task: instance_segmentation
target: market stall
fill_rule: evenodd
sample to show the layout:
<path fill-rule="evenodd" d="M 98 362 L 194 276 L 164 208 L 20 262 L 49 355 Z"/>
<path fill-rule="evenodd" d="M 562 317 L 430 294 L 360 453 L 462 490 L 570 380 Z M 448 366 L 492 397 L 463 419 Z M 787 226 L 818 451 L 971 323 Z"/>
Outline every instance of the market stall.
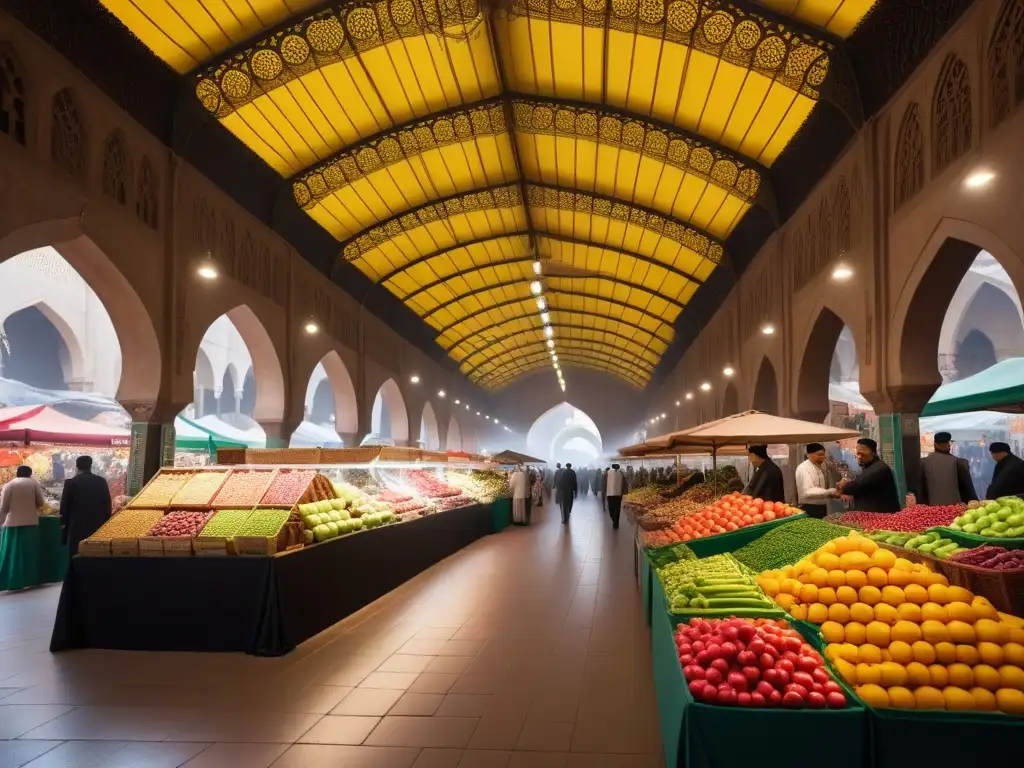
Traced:
<path fill-rule="evenodd" d="M 445 464 L 381 462 L 358 465 L 240 465 L 162 469 L 128 505 L 81 545 L 65 579 L 50 650 L 89 647 L 147 650 L 233 650 L 265 655 L 282 654 L 493 529 L 489 501 L 508 493 L 503 474 L 472 467 L 453 470 Z"/>

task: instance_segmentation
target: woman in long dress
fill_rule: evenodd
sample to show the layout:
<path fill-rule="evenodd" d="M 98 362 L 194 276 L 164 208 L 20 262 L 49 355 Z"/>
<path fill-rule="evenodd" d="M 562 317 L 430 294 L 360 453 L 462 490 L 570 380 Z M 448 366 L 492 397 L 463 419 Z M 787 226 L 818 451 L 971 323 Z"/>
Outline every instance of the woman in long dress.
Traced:
<path fill-rule="evenodd" d="M 528 477 L 522 466 L 518 466 L 510 479 L 510 490 L 512 491 L 513 509 L 513 523 L 517 525 L 525 525 L 527 521 L 527 502 L 530 493 Z"/>
<path fill-rule="evenodd" d="M 8 482 L 3 488 L 0 500 L 0 591 L 21 589 L 41 583 L 39 524 L 39 509 L 46 504 L 41 486 L 32 476 L 32 469 L 23 464 L 16 470 L 16 478 Z"/>

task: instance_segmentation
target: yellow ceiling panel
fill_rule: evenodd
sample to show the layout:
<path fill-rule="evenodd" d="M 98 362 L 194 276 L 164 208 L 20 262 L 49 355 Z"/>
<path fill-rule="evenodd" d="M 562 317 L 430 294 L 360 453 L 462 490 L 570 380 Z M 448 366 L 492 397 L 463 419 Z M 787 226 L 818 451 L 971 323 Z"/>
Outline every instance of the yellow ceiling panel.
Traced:
<path fill-rule="evenodd" d="M 574 363 L 588 365 L 620 376 L 640 386 L 644 386 L 651 376 L 642 369 L 624 362 L 616 355 L 585 349 L 577 349 L 559 353 L 559 364 L 564 367 Z M 495 386 L 506 377 L 515 377 L 535 367 L 551 367 L 551 360 L 545 348 L 538 348 L 534 351 L 525 350 L 518 358 L 492 367 L 476 380 L 483 386 Z"/>
<path fill-rule="evenodd" d="M 114 15 L 145 45 L 166 63 L 180 73 L 184 73 L 207 61 L 231 47 L 241 43 L 295 14 L 301 13 L 318 4 L 320 0 L 180 0 L 101 0 L 104 7 Z"/>
<path fill-rule="evenodd" d="M 419 314 L 430 322 L 435 315 L 442 315 L 438 310 L 442 306 L 456 304 L 475 308 L 476 299 L 488 292 L 501 288 L 518 286 L 523 289 L 525 295 L 529 294 L 529 282 L 533 275 L 530 264 L 532 260 L 520 260 L 506 262 L 496 262 L 424 287 L 422 290 L 404 298 L 405 302 Z"/>
<path fill-rule="evenodd" d="M 448 304 L 439 306 L 424 315 L 423 319 L 437 330 L 447 329 L 458 325 L 471 317 L 475 318 L 477 314 L 490 311 L 497 305 L 505 305 L 511 302 L 523 301 L 531 297 L 527 283 L 523 281 L 517 281 L 499 285 L 460 298 Z"/>
<path fill-rule="evenodd" d="M 844 38 L 849 37 L 860 23 L 875 6 L 879 0 L 758 0 L 764 5 L 777 12 L 823 29 L 831 33 Z"/>

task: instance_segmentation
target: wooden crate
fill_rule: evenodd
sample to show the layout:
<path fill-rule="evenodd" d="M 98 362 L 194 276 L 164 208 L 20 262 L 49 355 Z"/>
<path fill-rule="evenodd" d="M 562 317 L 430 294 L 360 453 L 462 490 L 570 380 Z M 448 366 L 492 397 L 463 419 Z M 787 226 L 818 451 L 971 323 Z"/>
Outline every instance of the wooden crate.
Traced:
<path fill-rule="evenodd" d="M 154 536 L 144 536 L 138 538 L 139 556 L 144 557 L 164 557 L 164 546 L 162 537 Z"/>
<path fill-rule="evenodd" d="M 246 463 L 258 465 L 273 464 L 282 465 L 320 464 L 320 448 L 289 448 L 287 449 L 246 449 Z"/>
<path fill-rule="evenodd" d="M 241 556 L 270 556 L 283 551 L 287 548 L 289 539 L 289 531 L 286 523 L 274 537 L 259 537 L 237 536 L 233 538 L 235 554 Z"/>
<path fill-rule="evenodd" d="M 217 453 L 217 463 L 220 465 L 229 465 L 246 464 L 246 448 L 218 448 Z"/>
<path fill-rule="evenodd" d="M 107 557 L 111 556 L 111 539 L 105 539 L 87 538 L 79 543 L 78 552 L 79 555 L 92 557 L 97 556 Z"/>
<path fill-rule="evenodd" d="M 380 449 L 379 461 L 419 461 L 422 452 L 419 448 L 396 446 L 385 446 Z"/>
<path fill-rule="evenodd" d="M 139 539 L 135 537 L 133 538 L 115 538 L 110 540 L 111 555 L 115 557 L 139 557 Z"/>
<path fill-rule="evenodd" d="M 348 464 L 369 463 L 378 458 L 381 452 L 381 446 L 366 446 L 364 447 L 342 448 L 324 448 L 320 450 L 320 464 Z"/>
<path fill-rule="evenodd" d="M 190 557 L 193 553 L 193 538 L 186 536 L 180 536 L 176 537 L 163 537 L 164 557 Z"/>
<path fill-rule="evenodd" d="M 208 556 L 226 556 L 232 553 L 229 547 L 231 541 L 228 537 L 200 536 L 193 540 L 194 555 L 203 557 Z"/>

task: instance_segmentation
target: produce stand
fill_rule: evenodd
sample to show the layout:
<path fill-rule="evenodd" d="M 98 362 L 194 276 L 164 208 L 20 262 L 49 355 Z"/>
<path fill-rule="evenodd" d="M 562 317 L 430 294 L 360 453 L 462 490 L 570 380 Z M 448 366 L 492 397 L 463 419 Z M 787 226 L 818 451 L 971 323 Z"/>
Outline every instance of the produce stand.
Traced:
<path fill-rule="evenodd" d="M 63 586 L 50 647 L 51 651 L 85 648 L 162 651 L 238 651 L 267 656 L 282 655 L 492 530 L 492 512 L 487 506 L 476 504 L 400 524 L 362 532 L 268 557 L 151 558 L 147 557 L 74 557 Z"/>
<path fill-rule="evenodd" d="M 512 518 L 512 500 L 508 498 L 498 498 L 493 501 L 491 505 L 492 515 L 492 532 L 497 533 L 503 530 L 511 524 Z"/>
<path fill-rule="evenodd" d="M 955 542 L 966 548 L 971 548 L 986 545 L 998 546 L 1007 549 L 1024 549 L 1024 538 L 990 538 L 955 530 L 944 526 L 940 526 L 930 529 Z"/>
<path fill-rule="evenodd" d="M 769 530 L 790 521 L 806 517 L 805 512 L 787 517 L 747 526 L 731 532 L 685 542 L 687 546 L 696 554 L 698 558 L 702 558 L 733 551 L 753 541 Z"/>

